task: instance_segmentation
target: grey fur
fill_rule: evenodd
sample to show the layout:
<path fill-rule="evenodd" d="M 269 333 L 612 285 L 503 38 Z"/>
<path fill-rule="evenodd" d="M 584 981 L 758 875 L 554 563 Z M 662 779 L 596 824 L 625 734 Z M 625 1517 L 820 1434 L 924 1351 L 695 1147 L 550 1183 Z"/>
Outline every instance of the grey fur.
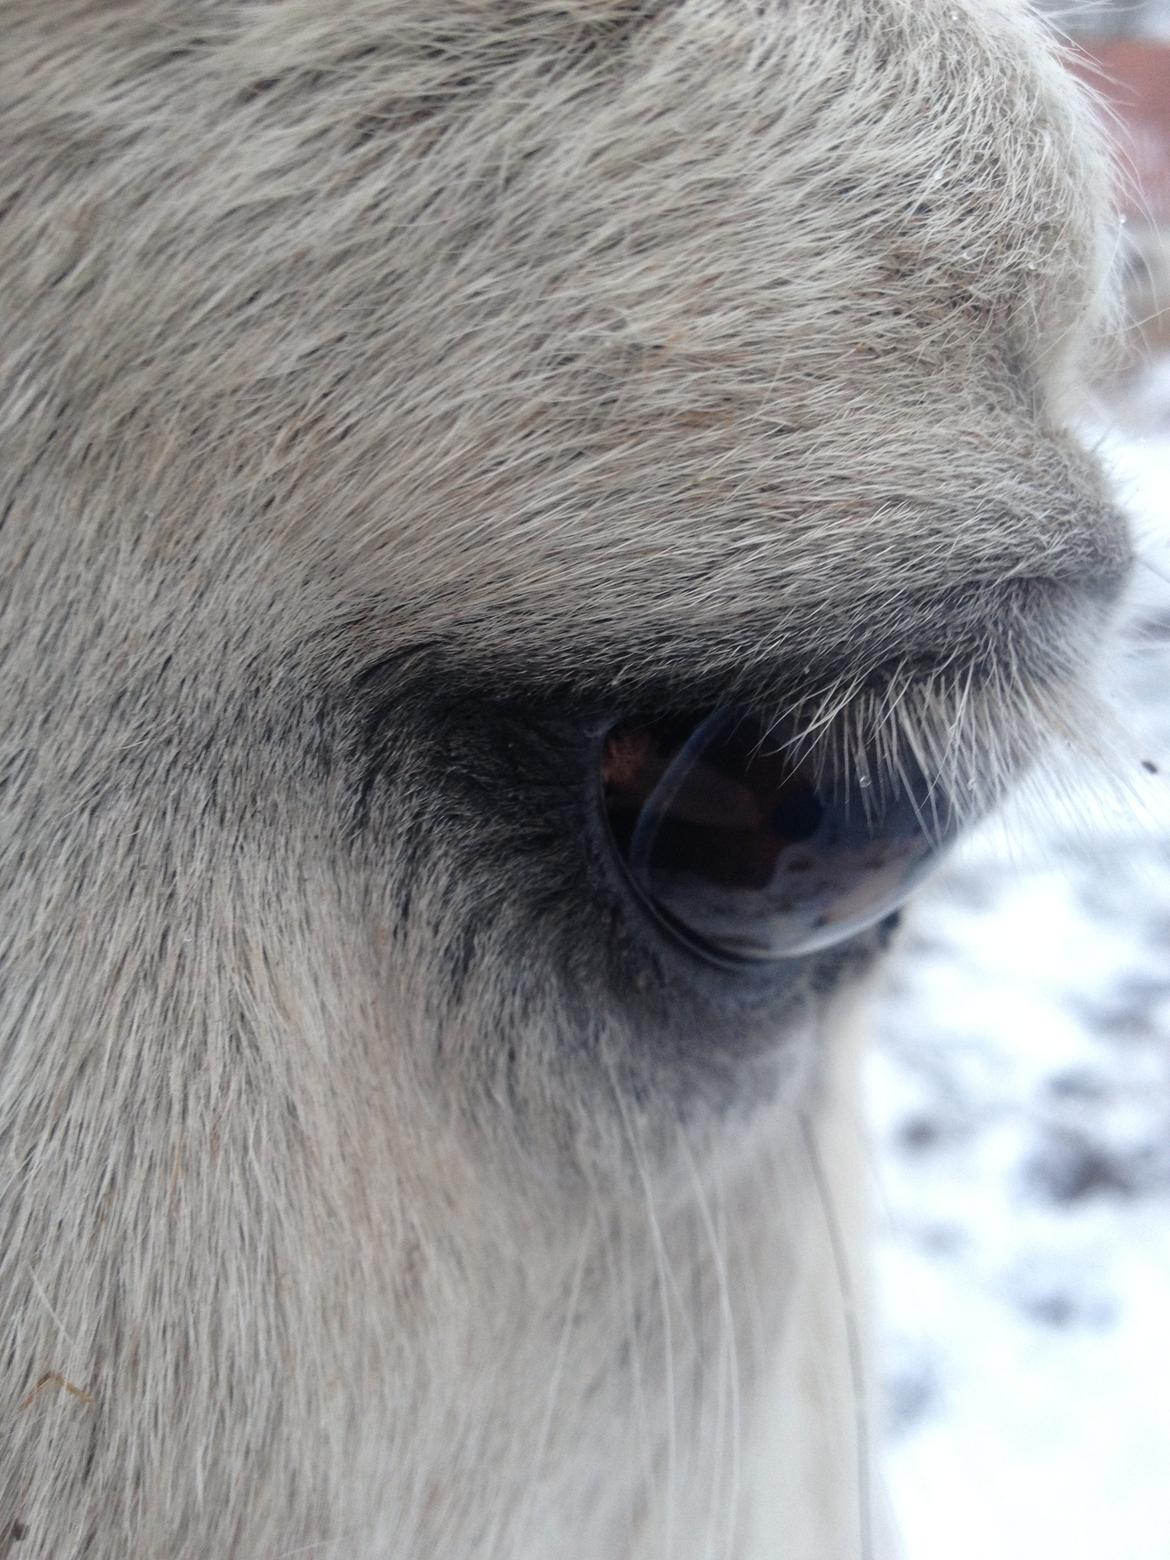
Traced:
<path fill-rule="evenodd" d="M 645 946 L 583 820 L 589 723 L 668 697 L 802 712 L 808 739 L 912 752 L 981 804 L 1085 709 L 1081 681 L 1128 557 L 1123 529 L 1065 421 L 1107 304 L 1106 170 L 1087 107 L 1037 24 L 1015 0 L 343 0 L 55 0 L 0 3 L 0 569 L 4 582 L 4 1018 L 0 1038 L 0 1539 L 19 1560 L 270 1560 L 293 1553 L 381 1560 L 848 1560 L 873 1543 L 864 1388 L 849 1348 L 861 1250 L 848 969 L 802 964 L 782 998 L 706 988 Z"/>

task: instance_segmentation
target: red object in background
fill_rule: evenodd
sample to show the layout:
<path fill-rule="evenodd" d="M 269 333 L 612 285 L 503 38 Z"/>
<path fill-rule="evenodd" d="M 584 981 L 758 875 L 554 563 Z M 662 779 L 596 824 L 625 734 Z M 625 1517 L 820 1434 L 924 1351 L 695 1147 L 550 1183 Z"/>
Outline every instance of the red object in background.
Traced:
<path fill-rule="evenodd" d="M 1170 228 L 1170 44 L 1138 39 L 1079 39 L 1083 60 L 1073 63 L 1079 74 L 1107 101 L 1121 123 L 1111 129 L 1121 157 L 1121 186 L 1118 193 L 1120 208 L 1132 220 Z"/>

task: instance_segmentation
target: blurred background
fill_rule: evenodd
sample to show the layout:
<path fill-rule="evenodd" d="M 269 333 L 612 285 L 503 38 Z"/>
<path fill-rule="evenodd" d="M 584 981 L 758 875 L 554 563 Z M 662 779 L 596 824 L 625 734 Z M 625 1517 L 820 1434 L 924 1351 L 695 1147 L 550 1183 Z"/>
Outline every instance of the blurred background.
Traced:
<path fill-rule="evenodd" d="M 1038 8 L 1047 13 L 1061 29 L 1079 38 L 1104 39 L 1123 37 L 1162 39 L 1170 38 L 1170 0 L 1039 0 Z"/>
<path fill-rule="evenodd" d="M 880 1042 L 868 1073 L 878 1207 L 882 1385 L 890 1495 L 907 1560 L 1170 1560 L 1170 0 L 1044 5 L 1080 52 L 1077 67 L 1109 102 L 1117 157 L 1118 248 L 1129 322 L 1118 350 L 1102 367 L 1085 430 L 1107 461 L 1134 525 L 1139 563 L 1119 645 L 1104 674 L 1119 731 L 1102 733 L 1111 773 L 1072 761 L 1003 819 L 979 832 L 918 905 L 881 1013 Z"/>

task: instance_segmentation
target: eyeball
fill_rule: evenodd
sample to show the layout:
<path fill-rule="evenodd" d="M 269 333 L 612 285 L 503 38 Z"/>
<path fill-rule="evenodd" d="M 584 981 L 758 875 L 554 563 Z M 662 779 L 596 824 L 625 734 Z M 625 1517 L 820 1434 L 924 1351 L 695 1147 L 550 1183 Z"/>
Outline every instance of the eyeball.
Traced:
<path fill-rule="evenodd" d="M 842 773 L 823 757 L 794 758 L 794 745 L 735 708 L 725 707 L 697 719 L 673 718 L 612 727 L 603 741 L 600 763 L 601 792 L 611 838 L 633 888 L 663 927 L 694 950 L 719 963 L 775 961 L 813 953 L 846 940 L 897 908 L 938 861 L 955 832 L 945 802 L 913 766 L 901 766 L 898 776 L 884 775 L 875 759 L 867 770 Z"/>

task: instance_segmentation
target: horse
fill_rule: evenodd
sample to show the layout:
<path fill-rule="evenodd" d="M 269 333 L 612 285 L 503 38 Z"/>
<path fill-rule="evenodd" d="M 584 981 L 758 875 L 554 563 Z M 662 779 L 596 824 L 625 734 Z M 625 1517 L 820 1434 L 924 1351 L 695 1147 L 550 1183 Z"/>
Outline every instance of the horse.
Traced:
<path fill-rule="evenodd" d="M 912 887 L 1048 747 L 1086 732 L 1091 673 L 1130 563 L 1127 530 L 1074 426 L 1080 386 L 1112 318 L 1110 172 L 1090 101 L 1023 0 L 117 0 L 0 3 L 0 569 L 4 594 L 0 1280 L 0 1549 L 15 1560 L 328 1560 L 873 1560 L 884 1548 L 868 1326 L 866 1177 L 857 1083 L 868 996 Z"/>

